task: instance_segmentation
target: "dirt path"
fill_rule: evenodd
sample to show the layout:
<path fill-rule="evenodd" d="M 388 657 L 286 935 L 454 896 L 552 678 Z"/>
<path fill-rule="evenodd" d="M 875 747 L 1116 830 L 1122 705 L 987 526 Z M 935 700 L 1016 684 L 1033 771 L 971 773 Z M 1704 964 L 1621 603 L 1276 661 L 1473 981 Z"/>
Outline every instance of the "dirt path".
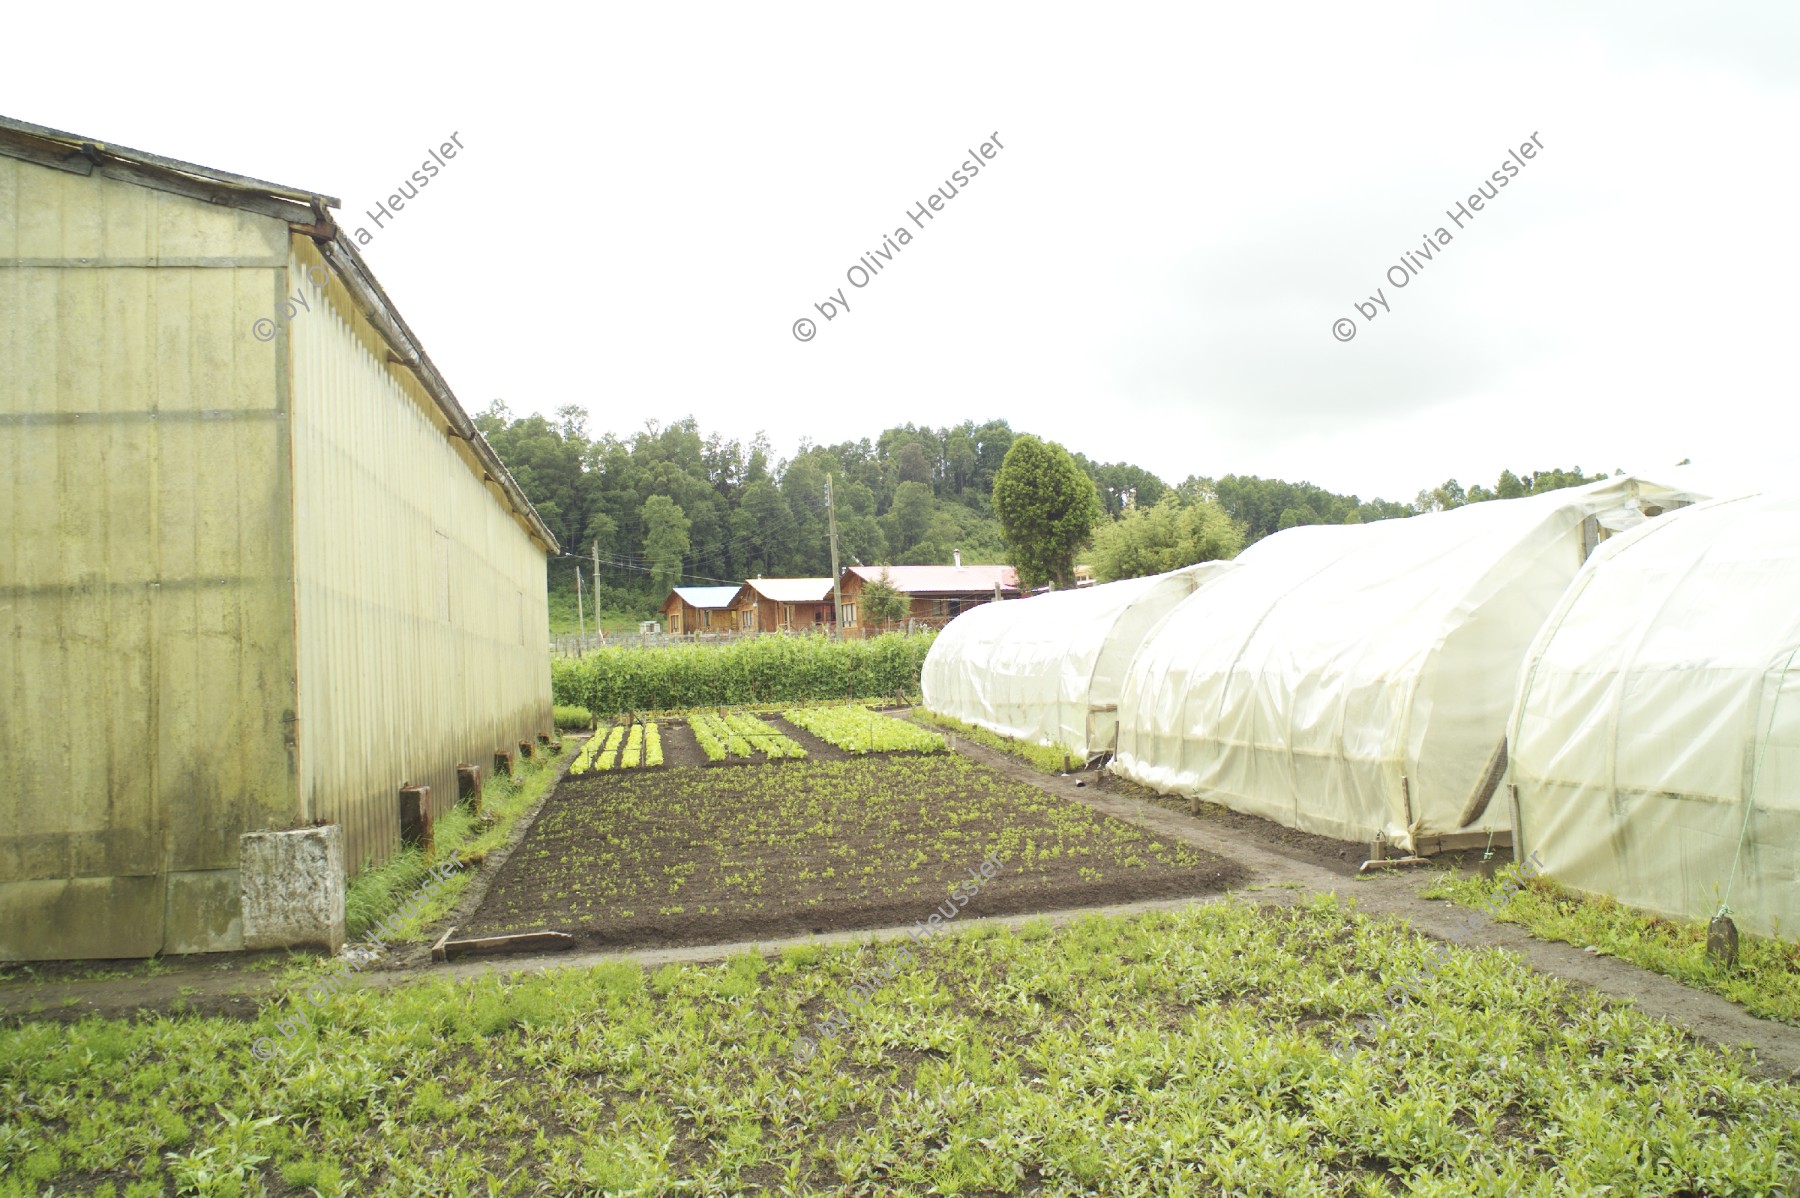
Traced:
<path fill-rule="evenodd" d="M 1755 1017 L 1727 1000 L 1611 957 L 1595 955 L 1570 944 L 1538 940 L 1516 925 L 1489 922 L 1475 933 L 1464 930 L 1451 903 L 1419 897 L 1430 879 L 1426 870 L 1357 877 L 1362 846 L 1347 845 L 1214 808 L 1190 815 L 1182 802 L 1156 797 L 1092 771 L 1064 777 L 1042 775 L 1012 756 L 957 738 L 955 750 L 984 765 L 1164 836 L 1242 864 L 1252 877 L 1242 888 L 1223 895 L 1157 900 L 1118 906 L 968 920 L 1013 927 L 1046 916 L 1059 924 L 1090 913 L 1123 914 L 1225 901 L 1285 904 L 1333 893 L 1372 917 L 1406 921 L 1425 935 L 1514 951 L 1535 969 L 1634 1005 L 1639 1011 L 1684 1027 L 1715 1046 L 1752 1050 L 1759 1074 L 1800 1081 L 1800 1029 Z M 142 1009 L 165 1012 L 181 1001 L 188 1010 L 245 1017 L 286 991 L 266 975 L 243 972 L 241 960 L 221 963 L 198 957 L 157 976 L 0 986 L 0 1017 L 70 1020 L 92 1014 L 130 1016 Z M 584 966 L 626 958 L 651 966 L 667 963 L 716 961 L 749 949 L 775 953 L 788 944 L 880 941 L 905 935 L 904 927 L 709 945 L 500 958 L 432 966 L 421 948 L 402 957 L 402 967 L 357 974 L 358 987 L 388 987 L 428 976 L 458 978 Z M 496 872 L 492 857 L 451 920 L 473 912 Z M 515 847 L 530 824 L 522 819 L 506 852 Z"/>

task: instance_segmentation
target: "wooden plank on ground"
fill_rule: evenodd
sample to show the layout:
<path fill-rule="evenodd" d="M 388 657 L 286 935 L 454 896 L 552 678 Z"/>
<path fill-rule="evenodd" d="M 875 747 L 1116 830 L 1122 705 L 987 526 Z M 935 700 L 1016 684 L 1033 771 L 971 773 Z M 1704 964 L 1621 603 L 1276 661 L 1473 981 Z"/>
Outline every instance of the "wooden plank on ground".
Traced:
<path fill-rule="evenodd" d="M 459 955 L 565 949 L 574 946 L 574 936 L 559 932 L 539 932 L 470 939 L 457 941 L 441 940 L 433 950 L 434 959 L 448 960 Z M 441 958 L 437 955 L 440 948 L 444 954 Z"/>

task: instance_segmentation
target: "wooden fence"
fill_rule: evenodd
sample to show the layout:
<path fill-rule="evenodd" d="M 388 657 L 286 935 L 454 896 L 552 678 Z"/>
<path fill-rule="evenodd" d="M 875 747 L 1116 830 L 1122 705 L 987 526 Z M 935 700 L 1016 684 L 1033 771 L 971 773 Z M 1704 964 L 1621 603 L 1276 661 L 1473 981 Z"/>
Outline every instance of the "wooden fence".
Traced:
<path fill-rule="evenodd" d="M 555 635 L 550 642 L 550 653 L 553 658 L 578 657 L 597 648 L 657 648 L 688 644 L 721 645 L 757 636 L 831 637 L 832 625 L 826 625 L 816 631 L 812 628 L 761 633 L 754 630 L 717 630 L 680 634 L 619 634 L 602 636 L 596 633 Z M 894 623 L 856 625 L 846 630 L 845 639 L 864 639 L 890 633 L 908 634 L 941 629 L 952 617 L 917 617 Z"/>

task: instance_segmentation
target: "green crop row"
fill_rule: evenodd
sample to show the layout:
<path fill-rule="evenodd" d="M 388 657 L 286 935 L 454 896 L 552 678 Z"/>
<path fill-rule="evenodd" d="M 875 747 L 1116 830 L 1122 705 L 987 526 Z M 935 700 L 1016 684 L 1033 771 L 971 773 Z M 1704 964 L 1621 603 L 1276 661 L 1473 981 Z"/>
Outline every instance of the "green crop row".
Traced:
<path fill-rule="evenodd" d="M 1024 760 L 1040 772 L 1051 774 L 1059 774 L 1084 759 L 1077 758 L 1072 761 L 1069 753 L 1061 747 L 1039 745 L 1003 736 L 986 729 L 929 710 L 921 706 L 911 710 L 914 717 L 946 729 L 970 741 L 1011 754 Z"/>
<path fill-rule="evenodd" d="M 587 773 L 593 768 L 594 758 L 601 750 L 607 734 L 605 730 L 599 730 L 587 741 L 572 764 L 569 771 L 571 775 L 579 775 Z"/>
<path fill-rule="evenodd" d="M 615 725 L 607 733 L 605 743 L 594 765 L 595 770 L 607 771 L 614 767 L 618 754 L 618 750 L 626 734 L 626 725 Z"/>
<path fill-rule="evenodd" d="M 713 761 L 723 760 L 727 756 L 748 757 L 757 752 L 764 752 L 770 760 L 807 757 L 805 749 L 753 715 L 741 712 L 723 713 L 700 712 L 690 716 L 688 722 L 706 756 Z"/>
<path fill-rule="evenodd" d="M 918 692 L 921 668 L 935 634 L 890 634 L 864 640 L 836 641 L 820 637 L 755 637 L 720 646 L 686 645 L 647 649 L 607 647 L 577 659 L 560 659 L 552 663 L 553 694 L 557 704 L 583 706 L 601 718 L 619 713 L 771 703 L 791 704 L 823 700 L 890 697 Z"/>
<path fill-rule="evenodd" d="M 597 732 L 582 750 L 570 769 L 572 776 L 594 771 L 624 770 L 644 766 L 660 766 L 663 762 L 660 737 L 656 723 L 630 720 Z"/>
<path fill-rule="evenodd" d="M 689 717 L 688 724 L 705 756 L 711 761 L 721 761 L 727 756 L 726 747 L 721 731 L 722 726 L 715 716 L 696 714 Z"/>
<path fill-rule="evenodd" d="M 808 707 L 785 712 L 783 718 L 841 749 L 854 753 L 901 751 L 938 752 L 946 747 L 944 738 L 914 725 L 879 714 L 859 706 L 838 705 L 826 707 Z"/>
<path fill-rule="evenodd" d="M 806 750 L 797 743 L 755 716 L 744 712 L 733 712 L 724 716 L 727 726 L 744 738 L 752 748 L 764 752 L 770 759 L 803 758 L 807 756 Z"/>

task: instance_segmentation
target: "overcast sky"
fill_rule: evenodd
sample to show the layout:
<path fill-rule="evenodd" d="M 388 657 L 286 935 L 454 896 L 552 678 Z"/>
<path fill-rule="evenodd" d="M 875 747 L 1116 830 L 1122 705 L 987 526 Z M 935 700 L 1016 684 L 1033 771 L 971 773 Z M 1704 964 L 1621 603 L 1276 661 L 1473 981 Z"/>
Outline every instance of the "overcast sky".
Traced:
<path fill-rule="evenodd" d="M 1800 4 L 1510 3 L 1486 5 L 782 5 L 420 6 L 403 16 L 258 5 L 14 7 L 0 114 L 343 198 L 339 223 L 374 234 L 363 253 L 468 410 L 502 397 L 515 413 L 584 406 L 594 433 L 684 417 L 741 439 L 765 430 L 776 450 L 870 435 L 891 424 L 1003 419 L 1102 460 L 1130 460 L 1166 477 L 1251 472 L 1396 499 L 1447 478 L 1490 483 L 1502 468 L 1656 469 L 1687 457 L 1714 469 L 1756 471 L 1788 456 L 1796 425 L 1794 330 L 1800 316 Z M 455 132 L 466 149 L 383 229 L 363 215 Z M 995 134 L 1004 148 L 920 230 L 906 216 Z M 1460 228 L 1445 215 L 1535 136 L 1542 148 Z M 845 272 L 903 226 L 914 238 L 861 289 Z M 1386 273 L 1441 227 L 1432 258 L 1399 289 Z M 827 322 L 814 305 L 841 289 L 852 309 Z"/>

